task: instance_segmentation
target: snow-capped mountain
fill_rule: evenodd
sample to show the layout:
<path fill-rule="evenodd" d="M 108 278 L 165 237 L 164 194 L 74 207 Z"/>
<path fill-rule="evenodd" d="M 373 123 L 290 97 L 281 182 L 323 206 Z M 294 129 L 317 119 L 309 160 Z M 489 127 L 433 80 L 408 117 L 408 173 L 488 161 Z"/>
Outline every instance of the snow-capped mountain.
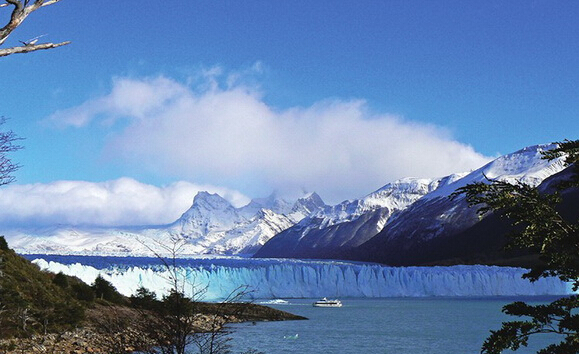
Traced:
<path fill-rule="evenodd" d="M 269 242 L 256 253 L 255 257 L 278 257 L 313 258 L 330 258 L 338 252 L 360 245 L 379 232 L 395 212 L 403 210 L 420 198 L 434 190 L 439 186 L 448 183 L 448 179 L 435 179 L 405 178 L 389 184 L 360 199 L 345 201 L 337 205 L 324 207 L 306 217 L 294 226 L 282 232 Z"/>
<path fill-rule="evenodd" d="M 401 210 L 408 206 L 421 197 L 436 189 L 440 181 L 436 179 L 404 178 L 388 184 L 360 199 L 346 201 L 334 206 L 328 206 L 312 214 L 311 218 L 322 219 L 321 227 L 327 227 L 335 224 L 354 220 L 366 213 L 382 208 L 386 208 L 392 211 Z"/>
<path fill-rule="evenodd" d="M 469 208 L 463 198 L 452 199 L 448 198 L 456 189 L 470 183 L 492 179 L 498 179 L 511 182 L 520 181 L 537 186 L 546 178 L 561 171 L 563 167 L 562 159 L 550 161 L 542 159 L 541 151 L 551 148 L 553 145 L 539 145 L 526 148 L 498 158 L 477 170 L 470 173 L 456 174 L 434 180 L 405 179 L 387 186 L 359 201 L 346 202 L 334 207 L 328 207 L 307 218 L 268 241 L 255 255 L 259 257 L 336 258 L 370 261 L 401 265 L 432 261 L 438 257 L 434 252 L 442 252 L 439 247 L 420 247 L 430 240 L 439 243 L 450 235 L 456 235 L 479 222 L 475 209 Z M 375 196 L 384 203 L 371 203 Z M 452 249 L 453 245 L 445 243 L 446 249 Z M 375 209 L 365 207 L 373 204 Z"/>
<path fill-rule="evenodd" d="M 298 222 L 313 211 L 325 206 L 321 198 L 314 192 L 299 199 L 294 203 L 290 203 L 273 195 L 267 198 L 253 200 L 246 206 L 239 208 L 234 208 L 228 201 L 216 194 L 201 192 L 195 197 L 192 207 L 168 228 L 168 232 L 173 235 L 178 235 L 189 242 L 203 249 L 196 253 L 229 254 L 253 253 L 272 237 Z"/>
<path fill-rule="evenodd" d="M 197 241 L 208 235 L 220 234 L 234 228 L 240 224 L 247 221 L 246 217 L 241 214 L 238 209 L 234 208 L 228 201 L 217 194 L 211 194 L 207 192 L 199 192 L 194 198 L 192 206 L 175 222 L 170 227 L 170 231 L 179 233 L 192 241 Z"/>
<path fill-rule="evenodd" d="M 473 208 L 469 208 L 463 198 L 448 198 L 456 189 L 469 183 L 499 179 L 511 182 L 518 181 L 536 185 L 564 169 L 562 159 L 550 161 L 542 159 L 541 151 L 549 149 L 553 145 L 537 145 L 498 158 L 475 171 L 433 179 L 417 178 L 405 178 L 386 185 L 362 198 L 343 202 L 333 206 L 327 206 L 317 194 L 312 193 L 292 202 L 282 199 L 273 194 L 266 198 L 255 199 L 245 206 L 237 208 L 219 195 L 202 192 L 195 196 L 192 206 L 176 221 L 168 225 L 148 227 L 114 228 L 55 227 L 38 230 L 2 230 L 11 246 L 22 253 L 85 254 L 114 255 L 143 255 L 168 252 L 167 246 L 180 241 L 179 254 L 210 254 L 227 255 L 252 254 L 256 257 L 335 258 L 382 262 L 397 265 L 427 263 L 464 255 L 467 249 L 473 254 L 485 250 L 496 249 L 503 240 L 500 235 L 493 231 L 496 223 L 491 216 L 480 221 Z"/>
<path fill-rule="evenodd" d="M 502 156 L 463 177 L 436 190 L 415 203 L 398 215 L 378 234 L 352 252 L 349 258 L 361 259 L 383 262 L 395 265 L 422 264 L 442 261 L 459 262 L 469 259 L 483 262 L 487 259 L 513 256 L 502 251 L 505 241 L 505 235 L 508 229 L 506 222 L 495 215 L 491 215 L 481 220 L 476 213 L 477 208 L 470 208 L 462 196 L 454 199 L 448 198 L 456 189 L 474 182 L 481 182 L 496 179 L 512 182 L 520 181 L 533 185 L 539 185 L 549 177 L 553 178 L 564 169 L 562 158 L 551 161 L 542 159 L 541 152 L 552 147 L 551 145 L 539 145 L 525 148 L 511 154 Z"/>
<path fill-rule="evenodd" d="M 524 148 L 513 153 L 501 156 L 492 161 L 480 168 L 468 174 L 464 174 L 458 178 L 454 177 L 453 180 L 448 183 L 426 197 L 432 199 L 440 197 L 447 197 L 457 189 L 471 183 L 480 182 L 485 182 L 489 180 L 499 180 L 511 183 L 521 182 L 533 186 L 537 186 L 546 178 L 559 172 L 564 168 L 562 157 L 551 161 L 542 158 L 542 152 L 552 149 L 556 146 L 552 144 L 545 145 L 537 145 Z"/>
<path fill-rule="evenodd" d="M 167 248 L 179 241 L 179 253 L 184 255 L 199 254 L 251 254 L 276 234 L 295 224 L 316 209 L 326 206 L 316 193 L 309 194 L 292 203 L 274 196 L 254 200 L 244 207 L 236 208 L 219 195 L 201 192 L 195 196 L 192 206 L 176 221 L 168 225 L 144 227 L 120 228 L 73 227 L 67 226 L 28 230 L 8 230 L 4 233 L 10 245 L 20 253 L 73 254 L 124 255 L 149 255 L 153 253 L 166 254 L 172 252 Z"/>

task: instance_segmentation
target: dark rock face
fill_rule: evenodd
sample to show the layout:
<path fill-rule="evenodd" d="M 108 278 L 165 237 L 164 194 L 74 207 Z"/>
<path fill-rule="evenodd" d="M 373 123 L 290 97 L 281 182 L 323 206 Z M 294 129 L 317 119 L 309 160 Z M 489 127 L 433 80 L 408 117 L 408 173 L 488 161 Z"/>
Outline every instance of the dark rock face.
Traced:
<path fill-rule="evenodd" d="M 488 216 L 479 222 L 470 220 L 465 222 L 459 218 L 453 218 L 448 221 L 432 226 L 428 225 L 425 221 L 413 223 L 408 214 L 409 223 L 417 226 L 410 231 L 410 227 L 397 230 L 392 228 L 386 228 L 374 238 L 354 250 L 349 254 L 344 254 L 345 258 L 363 261 L 375 262 L 398 266 L 437 264 L 449 265 L 456 264 L 485 263 L 498 257 L 505 257 L 501 251 L 507 241 L 505 235 L 509 226 L 507 222 L 495 215 Z M 408 232 L 409 237 L 404 237 L 403 232 Z"/>
<path fill-rule="evenodd" d="M 305 258 L 328 259 L 339 257 L 342 253 L 347 252 L 360 245 L 378 233 L 378 226 L 381 219 L 390 214 L 388 208 L 382 208 L 367 213 L 350 222 L 344 222 L 327 227 L 322 226 L 323 219 L 310 218 L 278 234 L 264 245 L 254 256 L 265 258 Z"/>
<path fill-rule="evenodd" d="M 434 198 L 436 199 L 419 200 L 407 209 L 401 212 L 395 217 L 376 235 L 355 250 L 349 255 L 344 253 L 344 257 L 360 260 L 384 263 L 392 265 L 406 265 L 415 264 L 419 256 L 415 253 L 421 253 L 420 248 L 429 245 L 440 243 L 440 240 L 461 232 L 476 224 L 479 220 L 474 209 L 468 207 L 464 200 L 453 200 L 446 197 Z M 433 249 L 428 249 L 427 253 L 437 252 Z"/>

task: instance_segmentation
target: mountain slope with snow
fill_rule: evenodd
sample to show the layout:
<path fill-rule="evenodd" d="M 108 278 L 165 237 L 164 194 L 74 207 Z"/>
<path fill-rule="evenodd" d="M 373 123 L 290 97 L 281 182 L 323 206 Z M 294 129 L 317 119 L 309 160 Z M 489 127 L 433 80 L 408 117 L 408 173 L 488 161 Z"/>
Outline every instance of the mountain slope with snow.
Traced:
<path fill-rule="evenodd" d="M 331 258 L 339 253 L 360 245 L 379 232 L 394 213 L 404 209 L 422 197 L 438 187 L 447 183 L 447 179 L 433 179 L 405 178 L 389 184 L 360 199 L 345 201 L 337 205 L 325 207 L 306 217 L 296 225 L 284 231 L 269 241 L 256 253 L 254 257 L 326 258 Z"/>
<path fill-rule="evenodd" d="M 463 195 L 453 199 L 449 197 L 456 189 L 474 182 L 482 182 L 496 179 L 515 183 L 519 181 L 536 186 L 549 177 L 555 175 L 564 169 L 562 158 L 551 161 L 543 159 L 541 152 L 549 149 L 553 145 L 539 145 L 525 148 L 511 154 L 502 156 L 463 177 L 445 185 L 424 197 L 399 214 L 374 237 L 359 247 L 346 258 L 360 259 L 398 265 L 416 264 L 433 262 L 452 257 L 459 258 L 467 254 L 466 249 L 473 254 L 484 251 L 498 251 L 504 242 L 505 223 L 495 217 L 481 221 L 475 209 L 468 206 Z"/>
<path fill-rule="evenodd" d="M 532 185 L 538 185 L 546 178 L 562 170 L 563 164 L 561 159 L 550 161 L 543 159 L 541 153 L 554 145 L 539 145 L 525 148 L 513 153 L 499 157 L 486 165 L 470 173 L 455 174 L 439 179 L 432 180 L 416 179 L 404 179 L 388 185 L 360 200 L 350 201 L 321 210 L 268 241 L 254 256 L 259 257 L 335 258 L 371 261 L 393 264 L 411 264 L 416 259 L 407 250 L 412 249 L 417 253 L 423 252 L 415 246 L 430 240 L 443 238 L 460 233 L 480 221 L 474 209 L 469 208 L 463 198 L 449 199 L 450 195 L 458 188 L 470 183 L 498 179 L 510 182 L 520 181 Z"/>
<path fill-rule="evenodd" d="M 179 254 L 253 255 L 257 257 L 334 258 L 373 261 L 401 265 L 431 262 L 453 252 L 460 256 L 460 247 L 476 249 L 485 247 L 484 242 L 495 245 L 498 239 L 493 241 L 480 230 L 491 229 L 492 220 L 481 223 L 473 208 L 468 208 L 463 198 L 448 198 L 455 190 L 469 183 L 498 179 L 512 182 L 521 181 L 535 186 L 563 169 L 562 159 L 550 161 L 542 159 L 541 153 L 554 145 L 539 145 L 525 148 L 511 154 L 502 156 L 474 171 L 435 179 L 405 178 L 386 185 L 362 198 L 343 202 L 333 206 L 326 205 L 318 195 L 313 193 L 292 202 L 273 196 L 255 199 L 245 206 L 237 208 L 219 195 L 201 192 L 194 198 L 192 206 L 176 221 L 168 225 L 149 227 L 111 228 L 94 228 L 62 226 L 37 230 L 2 230 L 13 248 L 22 253 L 122 255 L 149 255 L 155 252 L 165 254 L 172 252 L 168 247 L 179 244 Z M 470 235 L 481 234 L 481 240 L 460 236 L 472 229 Z"/>
<path fill-rule="evenodd" d="M 20 253 L 107 255 L 149 255 L 153 253 L 168 254 L 172 252 L 171 247 L 178 245 L 180 255 L 205 254 L 251 254 L 276 234 L 295 224 L 315 210 L 325 206 L 321 198 L 315 193 L 309 194 L 292 203 L 273 196 L 255 200 L 243 207 L 236 208 L 219 195 L 201 192 L 195 196 L 192 206 L 177 220 L 171 224 L 163 226 L 120 228 L 76 227 L 66 226 L 27 230 L 6 230 L 5 234 L 10 245 Z"/>

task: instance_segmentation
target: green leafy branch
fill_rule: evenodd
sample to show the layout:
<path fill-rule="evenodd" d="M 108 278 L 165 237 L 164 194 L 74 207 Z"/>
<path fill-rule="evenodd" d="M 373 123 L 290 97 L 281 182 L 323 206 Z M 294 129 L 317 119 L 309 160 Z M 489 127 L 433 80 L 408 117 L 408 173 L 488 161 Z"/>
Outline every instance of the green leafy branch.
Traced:
<path fill-rule="evenodd" d="M 485 177 L 486 181 L 473 183 L 459 189 L 451 196 L 455 198 L 464 197 L 470 206 L 478 206 L 477 214 L 482 218 L 492 212 L 511 221 L 512 226 L 507 247 L 527 249 L 539 255 L 542 263 L 533 266 L 524 276 L 534 282 L 543 277 L 556 276 L 565 281 L 572 282 L 575 292 L 579 287 L 579 222 L 565 217 L 561 214 L 560 206 L 566 192 L 579 189 L 579 140 L 557 142 L 553 149 L 542 152 L 543 158 L 548 160 L 561 159 L 567 170 L 566 177 L 551 181 L 554 188 L 540 188 L 521 183 L 513 183 Z M 527 318 L 523 320 L 504 322 L 499 330 L 493 331 L 484 343 L 481 352 L 488 354 L 498 354 L 507 349 L 514 350 L 527 346 L 529 338 L 534 335 L 550 333 L 562 336 L 561 342 L 550 345 L 538 351 L 537 354 L 566 354 L 579 353 L 579 296 L 569 296 L 545 305 L 529 305 L 523 302 L 515 302 L 504 306 L 503 311 L 506 315 Z"/>
<path fill-rule="evenodd" d="M 579 337 L 577 331 L 579 327 L 579 315 L 573 311 L 579 307 L 579 296 L 572 296 L 567 298 L 563 298 L 546 305 L 529 305 L 523 302 L 516 302 L 506 305 L 503 309 L 503 313 L 513 316 L 531 318 L 523 321 L 515 321 L 503 322 L 501 330 L 491 331 L 491 335 L 487 338 L 482 347 L 482 352 L 489 354 L 500 354 L 504 349 L 518 350 L 521 346 L 526 347 L 530 336 L 537 334 L 557 334 L 565 337 L 559 344 L 553 344 L 537 352 L 537 354 L 567 354 L 579 352 Z"/>

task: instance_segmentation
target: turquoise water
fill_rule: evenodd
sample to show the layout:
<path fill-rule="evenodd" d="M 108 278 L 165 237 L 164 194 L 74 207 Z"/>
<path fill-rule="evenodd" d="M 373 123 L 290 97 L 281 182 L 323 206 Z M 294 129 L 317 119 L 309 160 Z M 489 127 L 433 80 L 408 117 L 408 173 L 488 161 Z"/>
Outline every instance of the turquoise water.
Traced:
<path fill-rule="evenodd" d="M 266 322 L 236 324 L 230 327 L 233 331 L 232 338 L 233 352 L 237 353 L 254 348 L 267 354 L 299 353 L 326 354 L 422 354 L 469 354 L 480 353 L 480 348 L 491 329 L 499 329 L 502 321 L 511 318 L 501 313 L 502 306 L 517 299 L 534 303 L 551 301 L 555 298 L 388 298 L 386 299 L 342 299 L 344 306 L 340 308 L 315 308 L 311 305 L 315 299 L 290 299 L 288 304 L 270 306 L 310 318 L 305 321 Z M 549 338 L 542 337 L 539 341 L 532 341 L 529 348 L 517 351 L 517 353 L 533 353 L 548 343 Z"/>

